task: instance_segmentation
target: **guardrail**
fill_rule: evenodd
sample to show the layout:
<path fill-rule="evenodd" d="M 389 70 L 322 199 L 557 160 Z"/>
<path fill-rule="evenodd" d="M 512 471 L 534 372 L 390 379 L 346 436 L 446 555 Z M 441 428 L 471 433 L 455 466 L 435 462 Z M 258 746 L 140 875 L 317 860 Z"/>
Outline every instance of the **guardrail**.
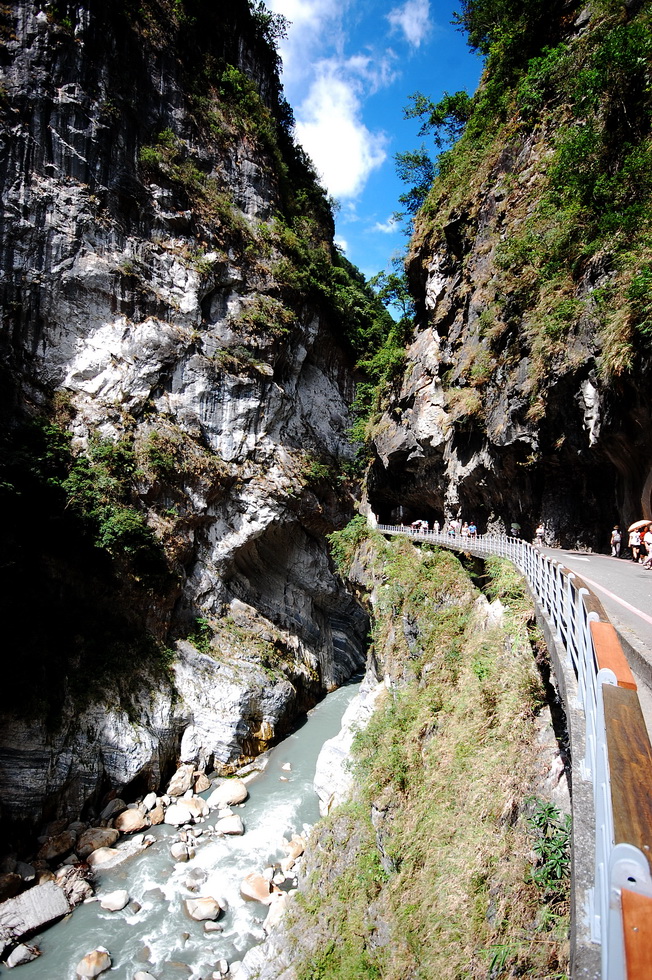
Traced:
<path fill-rule="evenodd" d="M 652 977 L 652 752 L 634 681 L 615 630 L 601 604 L 578 575 L 524 540 L 500 535 L 468 536 L 377 524 L 377 530 L 385 534 L 399 534 L 480 556 L 493 555 L 509 558 L 523 573 L 555 644 L 565 651 L 566 665 L 576 680 L 575 704 L 584 720 L 585 752 L 579 769 L 582 779 L 592 784 L 595 837 L 593 883 L 587 894 L 591 941 L 601 945 L 601 980 L 641 980 Z M 574 826 L 574 841 L 579 829 Z"/>

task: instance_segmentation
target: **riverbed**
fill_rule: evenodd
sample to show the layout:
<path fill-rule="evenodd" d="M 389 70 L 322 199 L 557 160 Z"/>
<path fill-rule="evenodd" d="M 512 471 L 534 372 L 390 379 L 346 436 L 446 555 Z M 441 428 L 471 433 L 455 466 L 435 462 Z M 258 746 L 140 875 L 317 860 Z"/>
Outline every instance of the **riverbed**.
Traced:
<path fill-rule="evenodd" d="M 240 881 L 251 872 L 259 872 L 285 857 L 284 841 L 303 832 L 319 819 L 318 801 L 313 786 L 317 756 L 324 742 L 338 733 L 341 717 L 360 687 L 357 681 L 334 691 L 310 712 L 302 726 L 269 752 L 266 770 L 254 776 L 248 784 L 249 800 L 234 809 L 243 818 L 246 833 L 239 837 L 210 837 L 208 831 L 218 817 L 214 814 L 197 827 L 204 831 L 195 844 L 196 857 L 186 863 L 175 863 L 170 854 L 170 846 L 177 836 L 176 828 L 161 825 L 146 831 L 157 839 L 152 846 L 112 870 L 95 873 L 96 892 L 99 897 L 120 888 L 128 890 L 131 902 L 141 906 L 138 912 L 127 906 L 122 912 L 104 912 L 96 901 L 79 906 L 71 915 L 31 940 L 44 954 L 32 962 L 18 968 L 18 980 L 74 980 L 76 963 L 88 952 L 101 945 L 111 953 L 112 969 L 105 976 L 121 980 L 131 980 L 138 970 L 147 971 L 159 980 L 181 980 L 210 977 L 219 959 L 231 963 L 241 959 L 247 950 L 265 938 L 262 926 L 267 907 L 240 897 Z M 184 899 L 208 894 L 227 901 L 228 911 L 219 919 L 223 932 L 207 933 L 202 922 L 193 921 L 186 913 Z M 195 894 L 186 887 L 186 882 L 202 871 L 207 877 Z"/>

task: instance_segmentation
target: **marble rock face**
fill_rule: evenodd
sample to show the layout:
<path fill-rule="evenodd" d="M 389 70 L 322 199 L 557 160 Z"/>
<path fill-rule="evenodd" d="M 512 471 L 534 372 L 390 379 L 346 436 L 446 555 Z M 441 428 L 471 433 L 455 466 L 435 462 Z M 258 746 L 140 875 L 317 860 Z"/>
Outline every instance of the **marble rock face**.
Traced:
<path fill-rule="evenodd" d="M 271 324 L 250 329 L 249 311 L 274 306 L 276 254 L 244 253 L 236 237 L 269 222 L 282 206 L 272 162 L 263 146 L 237 139 L 221 147 L 197 136 L 175 56 L 161 70 L 127 31 L 121 42 L 133 56 L 117 65 L 104 42 L 112 5 L 77 5 L 74 39 L 25 0 L 18 0 L 2 79 L 9 106 L 16 105 L 0 176 L 3 279 L 0 292 L 16 319 L 7 335 L 13 383 L 27 405 L 45 408 L 55 394 L 65 397 L 74 452 L 84 452 L 93 436 L 116 440 L 128 436 L 141 451 L 153 434 L 178 441 L 194 464 L 178 476 L 185 509 L 183 523 L 171 531 L 162 515 L 166 491 L 159 478 L 145 472 L 135 489 L 138 506 L 175 561 L 175 589 L 133 611 L 163 644 L 173 617 L 237 617 L 248 636 L 271 635 L 282 647 L 278 671 L 215 648 L 207 655 L 182 640 L 176 646 L 173 687 L 144 679 L 124 711 L 118 687 L 80 708 L 65 702 L 55 726 L 35 718 L 7 718 L 0 736 L 0 794 L 6 819 L 37 824 L 45 807 L 71 818 L 90 806 L 97 814 L 108 785 L 128 798 L 160 790 L 180 762 L 188 773 L 212 768 L 231 773 L 289 728 L 294 717 L 363 666 L 367 620 L 332 569 L 324 536 L 353 515 L 347 494 L 308 486 L 305 470 L 311 459 L 352 460 L 348 433 L 354 385 L 350 360 L 339 344 L 340 327 L 324 310 L 302 303 L 282 333 Z M 138 164 L 140 149 L 168 126 L 181 149 L 222 187 L 234 224 L 196 212 L 186 192 Z M 244 40 L 236 55 L 267 92 L 263 71 Z M 139 107 L 138 115 L 106 112 L 111 100 Z"/>

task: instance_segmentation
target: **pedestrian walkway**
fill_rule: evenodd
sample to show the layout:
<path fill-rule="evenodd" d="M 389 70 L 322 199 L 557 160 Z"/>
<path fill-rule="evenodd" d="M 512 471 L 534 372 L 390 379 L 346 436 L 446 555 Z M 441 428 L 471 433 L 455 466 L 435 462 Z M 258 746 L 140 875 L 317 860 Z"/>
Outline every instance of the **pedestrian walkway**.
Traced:
<path fill-rule="evenodd" d="M 652 742 L 652 570 L 648 570 L 628 559 L 619 559 L 604 555 L 547 548 L 541 550 L 578 574 L 599 599 L 620 637 L 631 668 L 638 686 L 639 699 L 650 737 Z"/>

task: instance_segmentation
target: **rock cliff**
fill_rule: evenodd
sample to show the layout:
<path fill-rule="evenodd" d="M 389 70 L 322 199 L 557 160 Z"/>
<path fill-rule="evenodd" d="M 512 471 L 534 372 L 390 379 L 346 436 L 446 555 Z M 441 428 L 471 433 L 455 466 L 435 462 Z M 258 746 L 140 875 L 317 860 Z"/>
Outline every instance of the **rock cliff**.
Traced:
<path fill-rule="evenodd" d="M 332 217 L 310 166 L 291 138 L 291 113 L 280 92 L 274 37 L 280 22 L 244 0 L 217 9 L 208 2 L 35 3 L 19 0 L 2 7 L 0 28 L 2 80 L 0 267 L 3 317 L 3 498 L 8 544 L 3 570 L 3 621 L 22 652 L 8 668 L 0 740 L 2 817 L 32 821 L 93 806 L 107 789 L 154 787 L 180 756 L 225 769 L 261 750 L 291 725 L 295 716 L 364 663 L 365 618 L 332 571 L 323 535 L 351 516 L 353 483 L 340 476 L 354 457 L 347 435 L 353 391 L 352 356 L 337 296 L 336 280 L 347 275 L 332 244 Z"/>
<path fill-rule="evenodd" d="M 489 36 L 480 47 L 490 57 L 461 140 L 440 158 L 439 174 L 416 220 L 407 266 L 418 310 L 405 370 L 373 432 L 377 456 L 368 482 L 371 504 L 383 520 L 443 519 L 459 515 L 487 530 L 506 530 L 516 520 L 529 536 L 543 520 L 549 542 L 607 550 L 610 527 L 652 515 L 650 458 L 652 425 L 647 394 L 652 366 L 649 307 L 650 137 L 650 72 L 649 11 L 637 4 L 568 4 L 542 28 L 533 11 L 492 24 L 488 4 L 466 4 L 469 19 L 489 17 Z"/>

